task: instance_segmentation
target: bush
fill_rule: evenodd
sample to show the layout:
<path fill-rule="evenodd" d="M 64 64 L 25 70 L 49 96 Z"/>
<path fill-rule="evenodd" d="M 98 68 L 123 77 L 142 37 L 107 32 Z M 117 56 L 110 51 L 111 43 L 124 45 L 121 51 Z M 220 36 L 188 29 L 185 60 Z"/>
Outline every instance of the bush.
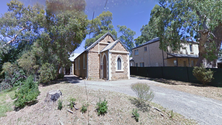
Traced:
<path fill-rule="evenodd" d="M 108 105 L 107 107 L 107 102 L 104 98 L 104 101 L 101 101 L 99 98 L 99 103 L 98 101 L 96 109 L 99 117 L 99 115 L 105 115 L 103 114 L 107 113 Z"/>
<path fill-rule="evenodd" d="M 149 102 L 153 99 L 154 95 L 152 91 L 151 91 L 149 86 L 147 84 L 143 83 L 135 83 L 137 84 L 132 84 L 131 87 L 131 89 L 135 92 L 137 97 L 139 101 L 139 103 L 145 102 L 147 101 Z"/>
<path fill-rule="evenodd" d="M 72 110 L 75 104 L 76 99 L 74 98 L 70 98 L 69 103 L 70 103 L 70 107 Z"/>
<path fill-rule="evenodd" d="M 204 84 L 202 85 L 205 85 L 210 82 L 211 82 L 211 81 L 213 78 L 213 71 L 209 70 L 211 69 L 208 70 L 205 68 L 204 67 L 202 64 L 201 67 L 196 67 L 198 66 L 194 67 L 193 71 L 193 75 L 197 78 L 196 79 L 202 83 Z"/>
<path fill-rule="evenodd" d="M 40 93 L 39 89 L 38 88 L 38 83 L 33 81 L 33 77 L 31 76 L 29 76 L 24 83 L 20 88 L 19 90 L 15 92 L 15 98 L 17 98 L 14 102 L 15 107 L 18 108 L 22 108 L 26 105 L 35 101 L 36 101 L 37 97 Z"/>
<path fill-rule="evenodd" d="M 139 114 L 137 108 L 135 111 L 133 108 L 132 114 L 136 121 L 137 123 L 139 120 Z"/>
<path fill-rule="evenodd" d="M 55 79 L 56 73 L 56 71 L 53 65 L 48 63 L 43 64 L 42 66 L 38 72 L 40 73 L 39 77 L 39 81 L 42 83 L 46 83 L 50 81 Z"/>
<path fill-rule="evenodd" d="M 62 101 L 60 100 L 58 100 L 58 109 L 61 110 L 63 108 L 62 103 Z"/>
<path fill-rule="evenodd" d="M 85 113 L 87 110 L 88 104 L 85 104 L 84 106 L 83 104 L 80 111 L 83 113 Z"/>
<path fill-rule="evenodd" d="M 62 73 L 61 72 L 58 76 L 58 79 L 63 79 L 64 78 L 64 74 Z"/>

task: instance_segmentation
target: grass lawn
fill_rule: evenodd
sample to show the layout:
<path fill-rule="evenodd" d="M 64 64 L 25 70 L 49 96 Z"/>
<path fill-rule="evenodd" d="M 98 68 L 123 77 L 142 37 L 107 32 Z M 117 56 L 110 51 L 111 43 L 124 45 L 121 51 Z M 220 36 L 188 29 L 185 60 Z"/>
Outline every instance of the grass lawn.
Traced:
<path fill-rule="evenodd" d="M 8 90 L 7 90 L 0 92 L 0 117 L 2 117 L 6 116 L 6 112 L 13 111 L 13 103 L 12 98 L 13 100 L 14 96 L 15 89 L 10 89 Z"/>
<path fill-rule="evenodd" d="M 179 114 L 164 108 L 161 106 L 151 102 L 151 108 L 146 109 L 146 107 L 138 107 L 136 104 L 135 98 L 124 94 L 113 92 L 101 90 L 97 91 L 91 89 L 87 89 L 88 93 L 88 109 L 86 113 L 82 113 L 78 110 L 73 109 L 73 114 L 67 111 L 67 109 L 70 109 L 68 105 L 71 97 L 76 99 L 76 108 L 81 108 L 82 105 L 87 103 L 86 89 L 77 85 L 63 82 L 60 83 L 47 86 L 43 87 L 39 87 L 41 93 L 38 97 L 38 103 L 24 108 L 18 111 L 12 111 L 12 108 L 8 108 L 7 116 L 0 118 L 0 123 L 10 125 L 19 124 L 23 125 L 30 124 L 53 124 L 58 125 L 62 123 L 65 125 L 83 125 L 87 124 L 96 125 L 100 124 L 111 125 L 121 124 L 132 125 L 140 124 L 144 125 L 148 124 L 159 125 L 166 124 L 170 125 L 187 124 L 196 124 L 196 122 L 190 119 L 187 119 L 183 116 Z M 48 103 L 44 101 L 48 91 L 57 89 L 61 90 L 62 94 L 61 98 L 63 106 L 62 110 L 58 110 L 58 102 L 52 103 Z M 108 112 L 104 115 L 98 117 L 96 110 L 96 104 L 100 99 L 103 101 L 105 98 L 108 102 Z M 10 96 L 13 97 L 13 91 L 9 91 L 0 94 L 1 103 L 1 107 L 11 107 L 12 103 Z M 132 116 L 132 109 L 138 109 L 138 113 L 140 114 L 138 123 Z M 6 110 L 4 110 L 5 115 Z"/>

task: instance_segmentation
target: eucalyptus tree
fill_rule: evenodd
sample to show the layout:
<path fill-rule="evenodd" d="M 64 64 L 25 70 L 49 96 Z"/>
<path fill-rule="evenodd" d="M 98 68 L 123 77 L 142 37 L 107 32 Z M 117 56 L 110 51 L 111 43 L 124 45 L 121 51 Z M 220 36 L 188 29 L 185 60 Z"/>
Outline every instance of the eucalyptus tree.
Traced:
<path fill-rule="evenodd" d="M 134 36 L 136 33 L 137 32 L 130 30 L 132 29 L 125 27 L 127 26 L 122 26 L 118 25 L 117 28 L 118 26 L 119 31 L 121 34 L 121 36 L 119 38 L 127 48 L 130 52 L 131 54 L 131 50 L 134 46 Z"/>
<path fill-rule="evenodd" d="M 222 36 L 222 17 L 221 19 L 222 11 L 222 7 L 221 9 L 222 1 L 220 0 L 159 0 L 159 5 L 155 6 L 151 13 L 151 20 L 155 20 L 152 23 L 148 23 L 150 27 L 156 27 L 153 30 L 154 34 L 160 38 L 160 48 L 166 51 L 168 45 L 175 50 L 179 49 L 181 40 L 188 41 L 186 40 L 191 40 L 199 42 L 199 59 L 197 65 L 205 64 L 205 67 L 216 67 L 216 60 L 221 46 Z"/>
<path fill-rule="evenodd" d="M 85 46 L 86 49 L 89 46 L 99 38 L 106 33 L 109 32 L 117 38 L 117 32 L 115 30 L 113 25 L 112 24 L 112 13 L 109 11 L 104 12 L 106 11 L 103 12 L 98 16 L 96 18 L 89 21 L 88 29 L 88 33 L 91 37 L 92 34 L 92 38 L 86 39 Z"/>

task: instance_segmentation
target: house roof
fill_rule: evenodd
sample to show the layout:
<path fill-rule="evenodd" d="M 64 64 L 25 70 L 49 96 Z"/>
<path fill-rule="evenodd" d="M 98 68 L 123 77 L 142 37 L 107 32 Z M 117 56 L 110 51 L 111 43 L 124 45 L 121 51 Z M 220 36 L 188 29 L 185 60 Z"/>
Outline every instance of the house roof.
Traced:
<path fill-rule="evenodd" d="M 124 48 L 128 51 L 129 51 L 125 46 L 120 40 L 116 40 L 116 41 L 111 43 L 107 46 L 100 52 L 103 52 L 109 50 L 111 50 L 119 41 L 121 43 Z"/>
<path fill-rule="evenodd" d="M 131 49 L 135 49 L 145 45 L 153 43 L 159 41 L 159 38 L 157 37 L 153 39 L 142 44 L 136 47 L 135 47 Z"/>
<path fill-rule="evenodd" d="M 200 56 L 196 55 L 192 55 L 180 54 L 170 53 L 166 53 L 169 55 L 173 57 L 182 58 L 198 58 Z"/>
<path fill-rule="evenodd" d="M 73 53 L 74 56 L 73 56 L 68 59 L 73 62 L 75 59 L 76 58 L 81 54 L 79 53 Z"/>
<path fill-rule="evenodd" d="M 114 36 L 109 32 L 108 32 L 101 37 L 88 47 L 87 48 L 85 51 L 88 51 L 93 47 L 100 41 L 106 37 L 108 35 L 110 35 L 114 40 L 115 41 L 116 40 Z"/>

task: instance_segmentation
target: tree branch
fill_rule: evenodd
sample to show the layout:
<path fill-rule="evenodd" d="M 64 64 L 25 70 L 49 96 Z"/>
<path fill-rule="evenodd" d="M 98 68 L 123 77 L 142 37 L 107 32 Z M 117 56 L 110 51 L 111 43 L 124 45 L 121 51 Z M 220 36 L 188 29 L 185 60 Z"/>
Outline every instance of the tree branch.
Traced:
<path fill-rule="evenodd" d="M 21 32 L 26 29 L 26 27 L 22 27 L 24 28 L 20 29 L 18 34 L 16 34 L 14 38 L 6 43 L 6 44 L 3 45 L 3 49 L 6 45 L 10 44 L 15 41 L 19 34 Z"/>

